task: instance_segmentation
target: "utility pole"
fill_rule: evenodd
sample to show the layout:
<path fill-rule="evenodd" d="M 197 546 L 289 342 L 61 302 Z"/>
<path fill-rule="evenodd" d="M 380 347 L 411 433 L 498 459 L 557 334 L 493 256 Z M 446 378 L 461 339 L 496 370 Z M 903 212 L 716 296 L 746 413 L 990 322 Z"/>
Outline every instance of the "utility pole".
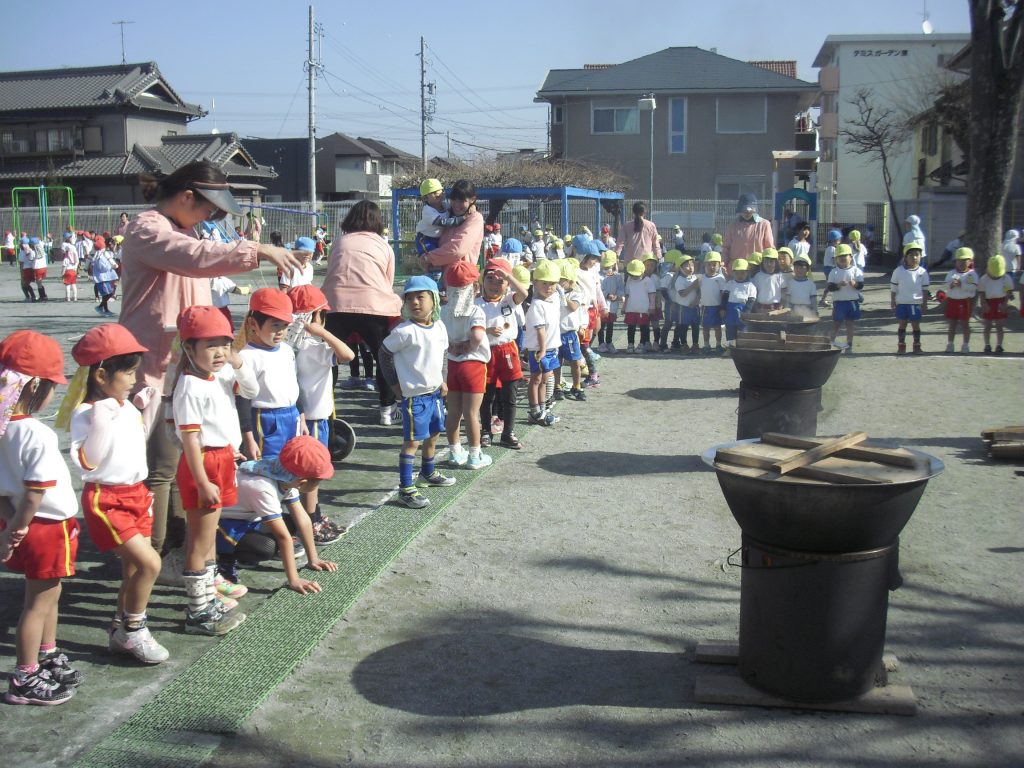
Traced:
<path fill-rule="evenodd" d="M 122 55 L 121 65 L 126 64 L 124 30 L 124 26 L 128 24 L 134 24 L 134 21 L 119 20 L 111 23 L 120 26 L 121 49 Z"/>
<path fill-rule="evenodd" d="M 447 146 L 447 158 L 450 162 L 451 158 L 451 132 L 446 130 Z"/>
<path fill-rule="evenodd" d="M 318 54 L 314 47 L 316 30 L 315 23 L 314 6 L 310 5 L 309 9 L 308 58 L 305 63 L 305 67 L 308 74 L 308 162 L 310 210 L 314 212 L 317 210 L 316 199 L 316 135 L 315 102 L 316 78 L 319 71 L 322 67 Z"/>
<path fill-rule="evenodd" d="M 425 48 L 425 40 L 421 35 L 420 42 L 420 57 L 421 63 L 420 78 L 421 100 L 421 153 L 422 173 L 425 174 L 427 169 L 427 120 L 426 97 L 426 71 Z"/>

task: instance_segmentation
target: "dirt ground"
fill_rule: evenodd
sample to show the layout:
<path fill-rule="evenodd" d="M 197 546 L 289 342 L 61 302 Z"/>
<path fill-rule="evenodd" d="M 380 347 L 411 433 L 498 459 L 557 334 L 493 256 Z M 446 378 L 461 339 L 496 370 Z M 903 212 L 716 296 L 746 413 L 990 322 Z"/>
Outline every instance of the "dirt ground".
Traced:
<path fill-rule="evenodd" d="M 893 766 L 1017 766 L 1024 749 L 1022 674 L 1024 553 L 1018 464 L 989 462 L 977 433 L 984 427 L 1024 422 L 1021 394 L 1024 337 L 1015 318 L 1004 357 L 943 355 L 944 329 L 936 314 L 927 316 L 924 355 L 896 358 L 894 325 L 888 311 L 887 276 L 873 275 L 855 355 L 843 357 L 824 390 L 817 434 L 829 435 L 858 430 L 930 453 L 945 462 L 900 538 L 904 585 L 890 597 L 886 650 L 901 660 L 893 681 L 912 686 L 920 709 L 914 718 L 704 705 L 694 700 L 697 642 L 737 638 L 740 571 L 725 562 L 741 538 L 714 476 L 698 459 L 704 449 L 735 437 L 738 376 L 729 358 L 607 355 L 601 368 L 604 384 L 586 403 L 564 402 L 558 426 L 523 432 L 526 449 L 499 462 L 400 555 L 303 664 L 262 704 L 237 735 L 224 737 L 209 764 L 219 766 Z M 0 745 L 17 765 L 61 765 L 96 741 L 160 687 L 159 678 L 115 665 L 96 652 L 88 658 L 89 693 L 55 712 L 6 707 Z M 338 482 L 339 516 L 355 516 L 346 503 L 368 507 L 391 487 L 397 432 L 370 427 L 371 397 L 349 401 L 367 436 L 353 471 Z M 17 585 L 7 574 L 0 577 L 5 632 L 0 636 L 0 666 L 9 667 Z M 211 644 L 190 640 L 161 675 L 168 679 Z M 102 596 L 91 596 L 72 609 L 84 625 L 106 610 Z M 47 318 L 67 337 L 86 330 L 91 318 Z M 95 627 L 81 630 L 76 651 L 96 642 Z M 3 332 L 18 326 L 7 312 Z M 161 631 L 175 632 L 169 617 Z"/>

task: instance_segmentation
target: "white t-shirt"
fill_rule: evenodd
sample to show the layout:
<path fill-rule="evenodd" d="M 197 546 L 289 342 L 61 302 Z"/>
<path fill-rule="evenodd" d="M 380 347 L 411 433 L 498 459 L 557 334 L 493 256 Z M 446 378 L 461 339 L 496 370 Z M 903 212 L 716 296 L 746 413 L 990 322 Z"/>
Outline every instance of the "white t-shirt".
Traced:
<path fill-rule="evenodd" d="M 270 520 L 280 517 L 282 513 L 282 503 L 300 500 L 297 489 L 291 489 L 284 494 L 280 490 L 277 481 L 270 478 L 241 471 L 236 471 L 238 498 L 236 505 L 222 508 L 220 515 L 225 518 L 255 521 L 260 520 Z"/>
<path fill-rule="evenodd" d="M 176 432 L 180 438 L 183 432 L 199 432 L 201 447 L 237 447 L 241 442 L 242 436 L 235 404 L 235 392 L 245 398 L 253 398 L 259 393 L 259 385 L 251 369 L 245 363 L 237 371 L 227 363 L 219 372 L 204 378 L 190 373 L 183 374 L 175 385 L 172 401 L 172 408 Z"/>
<path fill-rule="evenodd" d="M 1005 274 L 999 278 L 993 278 L 986 274 L 980 278 L 978 285 L 978 291 L 984 295 L 986 299 L 993 299 L 1002 298 L 1012 293 L 1014 289 L 1013 281 L 1009 274 Z"/>
<path fill-rule="evenodd" d="M 436 217 L 444 215 L 443 212 L 436 209 L 429 205 L 424 204 L 421 217 L 415 228 L 416 233 L 427 237 L 438 238 L 443 228 L 432 223 L 438 218 Z"/>
<path fill-rule="evenodd" d="M 751 279 L 757 290 L 757 302 L 764 305 L 778 304 L 782 302 L 785 279 L 782 273 L 777 272 L 773 273 L 759 272 Z"/>
<path fill-rule="evenodd" d="M 144 481 L 148 475 L 145 426 L 141 414 L 131 402 L 122 401 L 116 416 L 106 427 L 112 437 L 106 455 L 100 456 L 85 455 L 83 447 L 92 429 L 94 410 L 93 403 L 83 403 L 74 410 L 70 423 L 71 442 L 70 453 L 73 462 L 82 472 L 82 479 L 87 482 L 95 482 L 113 485 L 130 485 Z"/>
<path fill-rule="evenodd" d="M 271 349 L 263 349 L 250 344 L 243 348 L 239 353 L 256 378 L 259 384 L 259 392 L 252 400 L 251 407 L 262 409 L 286 407 L 297 404 L 299 392 L 294 350 L 287 344 L 283 343 Z"/>
<path fill-rule="evenodd" d="M 543 240 L 534 240 L 529 244 L 529 248 L 532 254 L 533 259 L 535 262 L 541 259 L 546 259 L 547 256 Z"/>
<path fill-rule="evenodd" d="M 393 354 L 396 371 L 403 396 L 407 398 L 432 393 L 443 384 L 443 367 L 448 344 L 448 335 L 444 324 L 439 321 L 427 326 L 408 320 L 397 325 L 383 341 L 383 345 Z"/>
<path fill-rule="evenodd" d="M 227 277 L 222 276 L 213 278 L 212 277 L 210 286 L 211 290 L 212 306 L 219 308 L 229 307 L 230 303 L 230 293 L 236 288 L 236 284 Z"/>
<path fill-rule="evenodd" d="M 863 273 L 857 266 L 852 266 L 848 268 L 835 267 L 830 273 L 828 278 L 828 282 L 837 285 L 842 282 L 863 283 Z M 833 300 L 840 301 L 856 301 L 861 298 L 859 289 L 850 285 L 846 285 L 831 293 Z"/>
<path fill-rule="evenodd" d="M 545 301 L 535 297 L 526 314 L 526 322 L 524 330 L 524 349 L 538 352 L 538 338 L 537 329 L 541 327 L 545 328 L 545 350 L 556 349 L 560 346 L 560 310 L 557 291 Z"/>
<path fill-rule="evenodd" d="M 948 271 L 945 280 L 945 284 L 948 298 L 955 299 L 965 299 L 972 298 L 978 293 L 978 278 L 976 273 L 972 268 L 962 273 L 955 270 Z M 955 288 L 952 283 L 956 279 L 960 280 L 958 284 Z"/>
<path fill-rule="evenodd" d="M 617 315 L 621 307 L 622 297 L 624 290 L 624 280 L 622 275 L 618 273 L 610 275 L 604 275 L 601 280 L 601 290 L 605 297 L 613 294 L 617 297 L 613 300 L 608 299 L 608 311 Z"/>
<path fill-rule="evenodd" d="M 749 280 L 741 282 L 734 279 L 727 280 L 724 290 L 729 294 L 727 301 L 730 303 L 741 304 L 745 304 L 748 300 L 757 298 L 757 290 L 754 284 Z"/>
<path fill-rule="evenodd" d="M 628 313 L 649 313 L 653 300 L 648 294 L 656 293 L 656 285 L 653 277 L 647 276 L 638 279 L 631 276 L 626 281 L 624 292 L 625 298 L 623 312 Z"/>
<path fill-rule="evenodd" d="M 796 257 L 801 255 L 810 256 L 810 243 L 807 241 L 801 241 L 795 238 L 789 242 L 788 247 L 792 252 L 795 260 Z"/>
<path fill-rule="evenodd" d="M 314 267 L 311 262 L 307 262 L 301 267 L 296 269 L 291 272 L 282 272 L 279 277 L 279 284 L 286 287 L 297 287 L 303 285 L 312 285 L 314 277 Z"/>
<path fill-rule="evenodd" d="M 920 266 L 911 271 L 901 265 L 894 270 L 891 280 L 891 290 L 896 296 L 896 304 L 921 304 L 924 300 L 924 291 L 929 285 L 929 276 L 927 270 Z"/>
<path fill-rule="evenodd" d="M 474 302 L 469 315 L 458 317 L 454 316 L 451 309 L 452 304 L 446 304 L 441 311 L 441 319 L 445 326 L 447 332 L 449 344 L 447 356 L 449 360 L 460 362 L 474 360 L 485 362 L 490 361 L 490 345 L 485 337 L 479 344 L 460 355 L 454 355 L 451 351 L 451 345 L 469 340 L 473 328 L 486 329 L 486 318 L 483 308 Z"/>
<path fill-rule="evenodd" d="M 1021 249 L 1016 241 L 1005 241 L 1002 245 L 1002 254 L 1005 260 L 1007 272 L 1012 274 L 1017 272 L 1021 267 Z"/>
<path fill-rule="evenodd" d="M 485 320 L 485 331 L 497 328 L 500 332 L 498 336 L 487 333 L 486 337 L 491 347 L 510 342 L 517 338 L 519 325 L 516 311 L 521 309 L 514 301 L 511 291 L 497 301 L 491 303 L 482 297 L 477 298 L 476 303 L 484 312 Z"/>
<path fill-rule="evenodd" d="M 295 350 L 295 365 L 299 390 L 297 405 L 306 419 L 311 421 L 330 418 L 334 412 L 334 404 L 332 366 L 336 363 L 334 353 L 324 340 L 304 333 Z"/>
<path fill-rule="evenodd" d="M 713 276 L 702 275 L 700 278 L 699 297 L 699 303 L 701 307 L 719 306 L 721 303 L 721 294 L 728 280 L 723 274 L 719 273 Z"/>
<path fill-rule="evenodd" d="M 699 280 L 699 276 L 695 273 L 688 276 L 678 272 L 669 290 L 669 294 L 674 303 L 678 304 L 685 307 L 692 307 L 696 306 L 699 299 L 699 287 L 684 296 L 680 295 L 679 291 L 688 287 Z"/>
<path fill-rule="evenodd" d="M 830 245 L 825 248 L 823 259 L 823 266 L 828 267 L 835 267 L 835 256 L 836 250 L 835 246 Z"/>
<path fill-rule="evenodd" d="M 573 290 L 565 294 L 565 300 L 560 302 L 560 333 L 565 333 L 578 330 L 583 325 L 583 321 L 581 317 L 581 312 L 586 313 L 584 302 L 584 298 L 579 291 Z M 574 310 L 570 310 L 568 304 L 569 301 L 577 302 L 577 308 Z"/>
<path fill-rule="evenodd" d="M 12 505 L 16 508 L 21 504 L 27 490 L 40 490 L 45 491 L 37 516 L 41 518 L 60 521 L 74 517 L 79 507 L 76 495 L 72 487 L 70 473 L 58 445 L 58 438 L 51 428 L 31 416 L 13 415 L 0 442 L 0 495 L 9 497 Z"/>
<path fill-rule="evenodd" d="M 862 270 L 866 268 L 867 260 L 867 248 L 861 243 L 859 241 L 855 248 L 851 243 L 851 247 L 853 250 L 853 265 L 861 269 Z"/>
<path fill-rule="evenodd" d="M 799 280 L 791 275 L 785 281 L 784 290 L 784 303 L 790 306 L 814 306 L 817 300 L 817 291 L 815 283 L 810 279 Z"/>

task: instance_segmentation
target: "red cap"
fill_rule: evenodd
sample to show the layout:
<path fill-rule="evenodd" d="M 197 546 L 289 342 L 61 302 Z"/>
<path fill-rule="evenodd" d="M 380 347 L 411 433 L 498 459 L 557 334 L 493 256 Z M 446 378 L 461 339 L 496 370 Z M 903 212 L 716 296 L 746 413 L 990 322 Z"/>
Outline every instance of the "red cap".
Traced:
<path fill-rule="evenodd" d="M 293 319 L 293 310 L 292 301 L 286 293 L 278 289 L 269 287 L 256 290 L 250 298 L 249 311 L 257 311 L 269 317 L 286 322 L 291 323 Z"/>
<path fill-rule="evenodd" d="M 324 293 L 318 288 L 312 285 L 307 284 L 292 288 L 288 291 L 287 295 L 291 302 L 295 313 L 312 313 L 329 307 L 329 303 Z"/>
<path fill-rule="evenodd" d="M 96 236 L 94 239 L 94 244 L 95 248 L 100 249 L 105 248 L 106 243 L 103 236 Z"/>
<path fill-rule="evenodd" d="M 332 477 L 334 473 L 334 469 L 328 448 L 315 438 L 308 435 L 293 438 L 286 442 L 278 457 L 281 464 L 286 470 L 298 478 L 326 480 Z"/>
<path fill-rule="evenodd" d="M 140 344 L 131 332 L 125 326 L 115 323 L 109 323 L 91 328 L 74 346 L 71 351 L 73 359 L 81 366 L 90 366 L 115 356 L 136 353 L 144 353 L 150 350 Z"/>
<path fill-rule="evenodd" d="M 478 268 L 473 264 L 465 260 L 460 260 L 450 265 L 445 273 L 444 278 L 446 283 L 449 287 L 456 288 L 464 287 L 470 285 L 480 278 L 480 274 Z"/>
<path fill-rule="evenodd" d="M 512 271 L 510 263 L 504 259 L 489 259 L 486 263 L 484 273 L 493 271 L 502 273 L 506 275 L 510 275 Z"/>
<path fill-rule="evenodd" d="M 490 224 L 486 224 L 488 225 L 485 225 L 485 231 L 488 232 L 493 232 L 494 230 L 494 226 Z"/>
<path fill-rule="evenodd" d="M 497 222 L 493 225 L 495 231 L 500 231 L 501 229 L 501 224 Z"/>
<path fill-rule="evenodd" d="M 18 330 L 6 337 L 0 344 L 0 365 L 23 374 L 48 380 L 60 384 L 68 383 L 63 374 L 64 362 L 63 353 L 58 343 L 52 338 L 31 330 Z"/>
<path fill-rule="evenodd" d="M 177 320 L 177 326 L 182 341 L 225 337 L 234 338 L 230 322 L 226 316 L 217 308 L 210 306 L 191 306 L 182 311 Z"/>

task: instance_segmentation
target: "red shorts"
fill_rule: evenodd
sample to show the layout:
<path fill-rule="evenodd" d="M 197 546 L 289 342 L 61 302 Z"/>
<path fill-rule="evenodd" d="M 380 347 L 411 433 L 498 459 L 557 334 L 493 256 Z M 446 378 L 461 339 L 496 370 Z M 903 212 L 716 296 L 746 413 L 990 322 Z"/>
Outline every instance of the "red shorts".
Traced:
<path fill-rule="evenodd" d="M 33 282 L 34 278 L 34 270 L 30 268 L 21 268 L 21 279 L 23 284 L 27 284 Z"/>
<path fill-rule="evenodd" d="M 152 507 L 153 495 L 143 482 L 132 485 L 109 485 L 86 481 L 82 496 L 82 504 L 87 532 L 101 553 L 113 550 L 136 535 L 150 538 L 152 530 Z"/>
<path fill-rule="evenodd" d="M 495 385 L 501 382 L 519 381 L 523 377 L 518 345 L 513 341 L 491 347 L 491 358 L 486 367 L 487 372 L 486 379 L 487 385 Z"/>
<path fill-rule="evenodd" d="M 74 562 L 77 557 L 79 525 L 75 518 L 58 521 L 36 517 L 31 521 L 26 537 L 14 550 L 6 565 L 10 570 L 24 574 L 26 579 L 47 580 L 75 576 Z"/>
<path fill-rule="evenodd" d="M 987 308 L 982 311 L 982 318 L 986 320 L 997 320 L 1006 319 L 1008 316 L 1005 310 L 1005 298 L 989 298 Z"/>
<path fill-rule="evenodd" d="M 449 392 L 472 393 L 485 393 L 487 377 L 487 367 L 485 363 L 478 360 L 456 361 L 448 360 L 448 379 L 447 384 Z"/>
<path fill-rule="evenodd" d="M 654 309 L 650 314 L 650 320 L 653 322 L 660 322 L 663 318 L 663 314 L 661 309 Z"/>
<path fill-rule="evenodd" d="M 579 340 L 581 346 L 585 346 L 589 344 L 591 340 L 592 336 L 591 328 L 587 327 L 588 328 L 582 328 L 578 330 L 578 334 Z"/>
<path fill-rule="evenodd" d="M 203 457 L 204 467 L 209 481 L 220 489 L 220 503 L 207 509 L 217 509 L 237 503 L 237 486 L 235 474 L 234 449 L 229 446 L 203 449 Z M 179 461 L 176 477 L 183 508 L 187 510 L 199 510 L 198 489 L 183 453 Z"/>
<path fill-rule="evenodd" d="M 645 327 L 649 325 L 651 317 L 648 313 L 643 313 L 627 312 L 625 315 L 625 321 L 627 325 L 638 325 L 641 327 Z"/>
<path fill-rule="evenodd" d="M 63 285 L 77 285 L 77 272 L 73 270 L 68 270 L 63 273 Z"/>
<path fill-rule="evenodd" d="M 595 307 L 589 307 L 588 310 L 588 329 L 592 330 L 596 330 L 598 325 L 598 315 L 597 311 Z"/>
<path fill-rule="evenodd" d="M 969 320 L 971 316 L 971 307 L 973 303 L 971 299 L 957 299 L 947 298 L 945 303 L 944 312 L 945 318 L 952 320 Z"/>
<path fill-rule="evenodd" d="M 604 322 L 609 324 L 613 324 L 617 319 L 617 314 L 612 312 L 607 312 L 604 318 Z"/>
<path fill-rule="evenodd" d="M 47 271 L 46 267 L 41 269 L 27 270 L 32 272 L 32 279 L 36 281 L 40 281 L 44 280 L 47 276 Z"/>

